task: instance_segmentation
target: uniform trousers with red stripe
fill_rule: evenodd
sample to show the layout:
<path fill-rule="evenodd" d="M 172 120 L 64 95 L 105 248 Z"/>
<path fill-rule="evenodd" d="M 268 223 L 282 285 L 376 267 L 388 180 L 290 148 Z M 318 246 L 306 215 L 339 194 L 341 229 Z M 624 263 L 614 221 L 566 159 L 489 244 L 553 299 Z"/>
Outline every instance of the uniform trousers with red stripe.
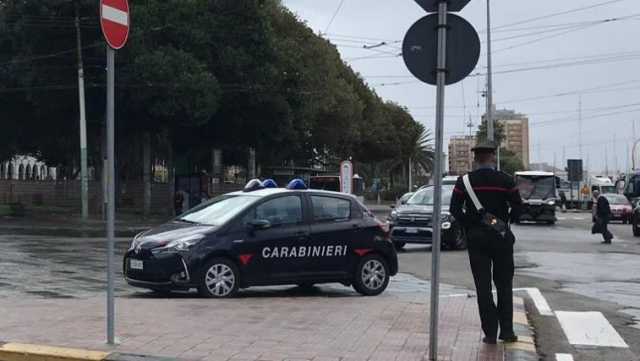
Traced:
<path fill-rule="evenodd" d="M 468 228 L 468 250 L 470 262 L 477 294 L 477 299 L 483 332 L 487 337 L 495 339 L 500 328 L 500 337 L 507 337 L 513 335 L 513 297 L 512 292 L 514 269 L 513 249 L 514 239 L 513 235 L 509 230 L 507 238 L 503 238 L 493 231 L 482 226 Z M 497 306 L 494 300 L 492 289 L 492 280 L 496 287 L 497 293 Z"/>

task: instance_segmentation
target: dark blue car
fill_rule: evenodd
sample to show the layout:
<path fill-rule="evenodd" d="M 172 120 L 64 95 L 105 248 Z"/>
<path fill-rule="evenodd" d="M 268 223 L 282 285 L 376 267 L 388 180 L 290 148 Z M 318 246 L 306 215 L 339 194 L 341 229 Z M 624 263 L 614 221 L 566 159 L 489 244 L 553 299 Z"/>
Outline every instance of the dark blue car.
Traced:
<path fill-rule="evenodd" d="M 252 286 L 294 284 L 302 286 L 337 282 L 354 288 L 363 295 L 378 295 L 388 286 L 389 278 L 397 273 L 398 264 L 395 250 L 390 240 L 386 224 L 378 220 L 353 196 L 335 192 L 295 189 L 269 188 L 230 193 L 216 198 L 187 212 L 168 223 L 140 234 L 135 237 L 123 260 L 125 278 L 130 285 L 163 292 L 196 289 L 205 297 L 223 298 L 233 296 L 239 289 Z"/>

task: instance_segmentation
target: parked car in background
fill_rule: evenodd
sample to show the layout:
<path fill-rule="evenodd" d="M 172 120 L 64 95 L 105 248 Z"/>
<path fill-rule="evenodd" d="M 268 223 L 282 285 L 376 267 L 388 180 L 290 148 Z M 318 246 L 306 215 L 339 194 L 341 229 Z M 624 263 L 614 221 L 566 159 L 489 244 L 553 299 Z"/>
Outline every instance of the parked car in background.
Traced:
<path fill-rule="evenodd" d="M 419 190 L 404 204 L 393 210 L 389 217 L 389 223 L 391 235 L 391 239 L 397 249 L 402 249 L 407 243 L 426 244 L 432 244 L 433 232 L 432 224 L 433 212 L 434 187 L 430 186 Z M 443 185 L 442 190 L 442 216 L 441 220 L 442 234 L 442 249 L 466 249 L 466 236 L 462 227 L 453 217 L 449 212 L 449 207 L 454 186 L 452 185 Z"/>
<path fill-rule="evenodd" d="M 410 192 L 406 193 L 399 198 L 396 203 L 396 207 L 405 204 L 408 200 L 415 192 Z"/>
<path fill-rule="evenodd" d="M 601 196 L 607 197 L 606 198 L 609 202 L 611 210 L 611 220 L 620 220 L 623 224 L 630 223 L 633 211 L 631 204 L 628 199 L 624 196 L 616 193 L 606 193 Z"/>

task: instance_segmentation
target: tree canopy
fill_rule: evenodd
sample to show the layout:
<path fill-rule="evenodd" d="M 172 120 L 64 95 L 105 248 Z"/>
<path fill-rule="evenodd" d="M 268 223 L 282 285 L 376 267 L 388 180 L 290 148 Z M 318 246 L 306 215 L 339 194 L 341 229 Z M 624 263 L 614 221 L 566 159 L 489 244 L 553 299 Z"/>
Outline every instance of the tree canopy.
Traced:
<path fill-rule="evenodd" d="M 260 165 L 278 165 L 287 162 L 307 166 L 336 164 L 338 160 L 350 157 L 364 163 L 413 160 L 426 167 L 431 166 L 423 128 L 403 107 L 381 99 L 354 70 L 342 61 L 336 47 L 316 34 L 277 0 L 148 0 L 131 2 L 132 27 L 128 44 L 116 54 L 116 114 L 119 167 L 136 166 L 141 136 L 147 132 L 177 155 L 187 156 L 203 168 L 211 164 L 208 158 L 212 147 L 226 149 L 225 161 L 243 165 L 247 147 L 255 147 Z M 36 154 L 54 165 L 75 167 L 79 158 L 76 32 L 74 3 L 66 0 L 0 0 L 0 117 L 2 124 L 0 135 L 0 159 L 19 153 Z M 89 135 L 90 161 L 99 165 L 105 104 L 105 47 L 99 30 L 97 1 L 77 0 L 79 7 Z"/>

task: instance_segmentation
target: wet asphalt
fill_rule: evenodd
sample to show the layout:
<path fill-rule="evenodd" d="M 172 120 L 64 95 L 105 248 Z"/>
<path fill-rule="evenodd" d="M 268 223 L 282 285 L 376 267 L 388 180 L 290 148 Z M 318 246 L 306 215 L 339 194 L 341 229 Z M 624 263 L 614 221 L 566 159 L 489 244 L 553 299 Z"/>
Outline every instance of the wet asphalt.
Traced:
<path fill-rule="evenodd" d="M 633 238 L 630 225 L 614 224 L 610 228 L 615 237 L 613 245 L 601 245 L 599 236 L 589 234 L 591 223 L 589 214 L 558 214 L 561 218 L 556 226 L 522 225 L 513 227 L 517 237 L 516 252 L 516 276 L 513 287 L 538 287 L 549 302 L 553 310 L 574 311 L 601 311 L 630 346 L 630 350 L 579 348 L 568 344 L 555 318 L 534 315 L 533 320 L 538 332 L 537 339 L 544 360 L 555 360 L 555 353 L 573 353 L 575 360 L 637 360 L 640 353 L 640 310 L 640 238 Z M 90 297 L 105 291 L 106 241 L 93 233 L 83 236 L 52 231 L 31 235 L 0 232 L 0 297 L 18 298 L 25 297 L 63 298 Z M 418 289 L 427 291 L 431 267 L 430 246 L 410 245 L 399 254 L 400 272 L 416 277 L 399 279 L 391 289 L 392 292 L 413 292 Z M 446 284 L 444 293 L 473 292 L 473 284 L 466 251 L 444 251 L 441 258 L 441 280 Z M 116 294 L 120 297 L 149 297 L 150 293 L 130 287 L 123 280 L 120 266 L 123 254 L 129 246 L 130 237 L 119 237 L 116 242 Z M 297 291 L 283 291 L 295 296 Z M 324 292 L 321 287 L 313 292 Z"/>

